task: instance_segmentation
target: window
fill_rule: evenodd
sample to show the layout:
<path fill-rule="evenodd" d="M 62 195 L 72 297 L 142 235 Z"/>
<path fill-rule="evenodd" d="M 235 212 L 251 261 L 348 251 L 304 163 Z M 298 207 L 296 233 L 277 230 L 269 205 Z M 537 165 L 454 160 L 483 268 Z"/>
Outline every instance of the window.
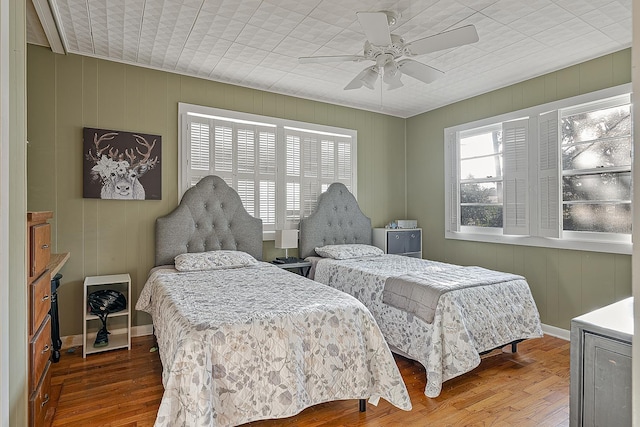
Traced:
<path fill-rule="evenodd" d="M 631 149 L 631 108 L 627 99 L 619 102 L 598 103 L 579 108 L 561 110 L 562 190 L 563 207 L 562 214 L 564 230 L 590 232 L 631 234 Z"/>
<path fill-rule="evenodd" d="M 445 129 L 446 193 L 446 238 L 622 253 L 631 252 L 632 138 L 630 86 L 626 85 L 476 122 Z"/>
<path fill-rule="evenodd" d="M 307 216 L 315 209 L 317 198 L 333 182 L 343 182 L 355 195 L 356 167 L 355 159 L 356 135 L 355 131 L 248 114 L 179 103 L 180 129 L 179 191 L 180 196 L 203 177 L 212 174 L 218 175 L 237 191 L 245 207 L 250 214 L 262 219 L 266 239 L 272 239 L 275 229 L 296 228 L 300 218 Z"/>
<path fill-rule="evenodd" d="M 501 228 L 503 224 L 503 215 L 502 130 L 500 126 L 492 126 L 460 133 L 459 145 L 460 149 L 460 224 L 466 226 L 489 227 Z"/>

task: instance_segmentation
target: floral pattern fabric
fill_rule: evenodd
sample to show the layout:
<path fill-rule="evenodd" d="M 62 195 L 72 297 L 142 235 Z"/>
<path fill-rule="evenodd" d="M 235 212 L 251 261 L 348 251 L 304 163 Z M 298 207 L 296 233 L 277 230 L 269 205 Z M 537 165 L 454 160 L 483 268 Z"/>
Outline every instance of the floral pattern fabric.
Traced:
<path fill-rule="evenodd" d="M 401 409 L 410 410 L 411 404 L 405 385 L 389 349 L 372 315 L 358 300 L 347 294 L 262 262 L 252 266 L 235 269 L 181 272 L 171 269 L 158 269 L 152 272 L 135 307 L 152 315 L 163 371 L 164 393 L 156 420 L 156 426 L 231 426 L 256 420 L 292 416 L 309 406 L 333 400 L 369 398 L 373 404 L 380 396 Z"/>
<path fill-rule="evenodd" d="M 229 250 L 219 250 L 215 251 L 192 253 L 187 253 L 181 254 L 175 257 L 175 268 L 179 271 L 188 271 L 205 270 L 242 267 L 258 263 L 256 259 L 246 252 Z"/>
<path fill-rule="evenodd" d="M 440 394 L 443 382 L 470 371 L 480 364 L 480 353 L 520 339 L 536 338 L 543 335 L 538 311 L 527 282 L 523 280 L 511 280 L 491 285 L 467 288 L 445 293 L 440 298 L 431 324 L 411 314 L 381 302 L 386 278 L 400 276 L 408 272 L 427 273 L 453 271 L 461 266 L 396 255 L 386 255 L 379 257 L 343 260 L 320 259 L 315 266 L 314 279 L 355 296 L 370 309 L 389 345 L 395 351 L 420 362 L 425 366 L 427 375 L 425 396 L 436 397 Z"/>
<path fill-rule="evenodd" d="M 357 258 L 367 256 L 379 256 L 385 254 L 379 247 L 362 244 L 339 244 L 337 245 L 328 245 L 320 247 L 316 247 L 315 251 L 319 256 L 334 259 L 344 259 Z"/>

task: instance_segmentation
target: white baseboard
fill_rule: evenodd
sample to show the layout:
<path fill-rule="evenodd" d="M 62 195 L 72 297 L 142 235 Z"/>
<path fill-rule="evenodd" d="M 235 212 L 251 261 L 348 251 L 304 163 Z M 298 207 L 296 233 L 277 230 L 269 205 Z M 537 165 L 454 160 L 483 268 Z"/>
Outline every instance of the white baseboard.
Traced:
<path fill-rule="evenodd" d="M 61 349 L 67 349 L 75 347 L 81 347 L 83 344 L 83 335 L 72 335 L 68 336 L 61 337 L 62 343 Z M 131 336 L 136 337 L 150 335 L 153 333 L 153 327 L 150 323 L 149 325 L 135 326 L 131 327 Z"/>
<path fill-rule="evenodd" d="M 553 326 L 542 324 L 542 329 L 545 334 L 569 341 L 570 339 L 570 331 Z M 83 345 L 83 335 L 73 335 L 71 336 L 67 336 L 61 337 L 62 343 L 62 349 L 66 349 Z M 137 326 L 131 327 L 131 336 L 136 337 L 150 335 L 153 333 L 153 325 L 149 324 L 147 325 Z"/>
<path fill-rule="evenodd" d="M 553 326 L 542 324 L 542 329 L 545 334 L 559 338 L 569 341 L 570 341 L 570 331 L 565 329 L 560 328 Z"/>

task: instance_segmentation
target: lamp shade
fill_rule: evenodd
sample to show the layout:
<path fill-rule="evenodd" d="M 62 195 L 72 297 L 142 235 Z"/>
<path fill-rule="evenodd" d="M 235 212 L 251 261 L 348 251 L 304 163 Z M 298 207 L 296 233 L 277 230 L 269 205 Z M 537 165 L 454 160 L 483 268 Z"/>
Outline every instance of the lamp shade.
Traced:
<path fill-rule="evenodd" d="M 281 249 L 298 248 L 298 230 L 292 229 L 288 229 L 286 230 L 276 230 L 275 237 L 275 248 Z"/>

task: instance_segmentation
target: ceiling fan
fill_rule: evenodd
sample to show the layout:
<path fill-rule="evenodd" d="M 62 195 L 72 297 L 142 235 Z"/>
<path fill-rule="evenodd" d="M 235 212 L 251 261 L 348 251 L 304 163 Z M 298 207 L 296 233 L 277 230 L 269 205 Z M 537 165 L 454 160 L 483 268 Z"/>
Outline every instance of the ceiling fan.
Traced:
<path fill-rule="evenodd" d="M 472 24 L 406 43 L 402 37 L 395 34 L 390 34 L 390 27 L 396 24 L 399 15 L 389 11 L 379 12 L 356 12 L 357 17 L 367 39 L 364 44 L 364 51 L 362 55 L 347 55 L 299 57 L 299 63 L 317 63 L 347 61 L 359 62 L 366 60 L 374 61 L 375 65 L 365 68 L 350 82 L 343 88 L 347 90 L 356 89 L 364 86 L 372 90 L 378 77 L 382 74 L 383 80 L 387 85 L 388 89 L 395 89 L 404 86 L 400 80 L 402 73 L 428 84 L 445 73 L 409 58 L 397 60 L 403 56 L 411 57 L 476 42 L 479 38 L 476 29 Z"/>

